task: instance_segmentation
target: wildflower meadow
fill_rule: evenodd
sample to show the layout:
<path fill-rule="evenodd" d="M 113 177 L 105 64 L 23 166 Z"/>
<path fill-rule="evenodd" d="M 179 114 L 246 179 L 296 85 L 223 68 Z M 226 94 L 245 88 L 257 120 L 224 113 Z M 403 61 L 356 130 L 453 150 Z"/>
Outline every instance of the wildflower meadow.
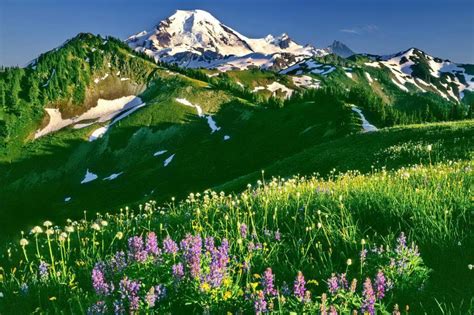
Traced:
<path fill-rule="evenodd" d="M 267 180 L 263 171 L 261 180 L 241 193 L 230 195 L 209 190 L 191 194 L 180 203 L 173 199 L 163 206 L 151 201 L 134 209 L 124 208 L 112 214 L 98 214 L 92 218 L 86 211 L 82 220 L 67 220 L 64 225 L 48 221 L 20 234 L 20 238 L 6 247 L 0 263 L 0 313 L 7 314 L 14 310 L 18 313 L 97 314 L 176 314 L 189 313 L 212 314 L 263 314 L 271 312 L 285 314 L 447 314 L 472 311 L 473 299 L 466 287 L 473 289 L 466 279 L 473 279 L 472 196 L 472 165 L 468 162 L 451 162 L 436 165 L 415 166 L 393 171 L 381 169 L 365 175 L 355 172 L 333 173 L 327 178 L 312 177 L 274 178 Z"/>

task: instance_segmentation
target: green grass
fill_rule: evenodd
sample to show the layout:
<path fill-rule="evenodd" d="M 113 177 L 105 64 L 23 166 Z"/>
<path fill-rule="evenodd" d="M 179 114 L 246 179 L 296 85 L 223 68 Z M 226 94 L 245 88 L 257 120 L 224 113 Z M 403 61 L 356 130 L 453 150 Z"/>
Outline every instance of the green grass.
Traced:
<path fill-rule="evenodd" d="M 29 244 L 12 244 L 1 260 L 0 291 L 5 295 L 0 302 L 0 311 L 7 312 L 14 306 L 17 312 L 30 312 L 34 310 L 51 313 L 68 312 L 83 312 L 96 301 L 103 300 L 109 303 L 118 298 L 96 295 L 91 286 L 91 271 L 97 261 L 108 260 L 117 250 L 126 250 L 128 237 L 155 232 L 160 242 L 168 235 L 177 241 L 187 234 L 215 237 L 217 246 L 224 238 L 229 240 L 231 258 L 225 270 L 223 284 L 209 290 L 202 280 L 192 278 L 187 271 L 184 279 L 177 286 L 171 274 L 171 267 L 181 256 L 164 255 L 158 269 L 152 259 L 137 263 L 129 260 L 129 266 L 115 275 L 115 282 L 126 276 L 142 282 L 140 293 L 143 309 L 152 312 L 201 312 L 206 309 L 212 312 L 245 310 L 252 313 L 254 301 L 264 287 L 259 277 L 268 267 L 272 268 L 276 287 L 282 295 L 284 281 L 291 285 L 298 271 L 303 271 L 312 302 L 302 303 L 290 295 L 285 298 L 265 296 L 268 302 L 272 301 L 276 310 L 314 312 L 320 308 L 325 292 L 327 302 L 342 312 L 360 308 L 363 299 L 362 282 L 381 269 L 393 285 L 384 298 L 377 301 L 376 308 L 380 314 L 390 314 L 396 302 L 403 309 L 409 304 L 411 314 L 425 313 L 466 314 L 472 305 L 472 271 L 466 267 L 474 261 L 473 246 L 470 190 L 473 184 L 472 162 L 451 162 L 434 165 L 416 166 L 395 171 L 375 171 L 367 175 L 351 172 L 331 175 L 327 179 L 295 177 L 287 180 L 262 178 L 255 187 L 233 196 L 209 191 L 200 194 L 194 193 L 180 203 L 171 202 L 161 208 L 151 201 L 134 212 L 127 208 L 118 215 L 99 214 L 96 220 L 69 221 L 67 233 L 61 235 L 62 227 L 48 238 L 44 233 L 25 236 Z M 343 291 L 336 295 L 328 293 L 326 281 L 334 273 L 346 273 L 347 279 L 359 279 L 355 293 Z M 150 285 L 167 285 L 168 295 L 154 308 L 147 308 L 144 297 Z M 412 241 L 419 245 L 419 258 L 411 245 L 399 252 L 396 238 L 402 231 L 407 234 L 409 245 Z M 408 259 L 404 268 L 391 267 L 389 258 Z M 41 260 L 50 264 L 46 275 L 40 277 L 37 270 Z M 207 258 L 202 258 L 200 272 L 206 273 L 209 267 Z M 370 249 L 384 245 L 384 254 L 375 254 Z M 262 246 L 261 250 L 248 250 L 251 242 Z M 370 251 L 362 262 L 359 255 L 364 248 Z M 248 227 L 247 237 L 241 235 L 241 224 Z M 242 262 L 250 263 L 250 271 L 242 271 Z M 276 231 L 282 236 L 275 239 Z"/>
<path fill-rule="evenodd" d="M 322 143 L 306 149 L 301 152 L 273 163 L 263 168 L 269 176 L 291 176 L 295 174 L 310 175 L 315 172 L 325 176 L 334 170 L 341 171 L 356 170 L 366 173 L 376 169 L 395 169 L 413 164 L 426 163 L 435 163 L 450 160 L 471 160 L 473 156 L 474 120 L 469 121 L 425 124 L 402 126 L 382 129 L 376 132 L 361 134 L 353 134 L 331 141 Z M 260 170 L 215 187 L 219 190 L 238 190 L 244 187 L 247 183 L 255 181 L 260 177 Z M 432 151 L 428 153 L 427 146 L 432 146 Z"/>
<path fill-rule="evenodd" d="M 79 130 L 67 129 L 25 145 L 21 156 L 12 162 L 1 165 L 0 182 L 3 188 L 0 192 L 2 203 L 1 221 L 9 221 L 8 227 L 0 234 L 5 235 L 16 230 L 20 227 L 31 226 L 46 216 L 53 218 L 79 217 L 83 210 L 100 211 L 105 208 L 116 208 L 153 197 L 161 201 L 171 196 L 182 196 L 191 191 L 204 189 L 260 169 L 274 161 L 294 154 L 309 146 L 347 134 L 357 127 L 351 111 L 340 103 L 306 102 L 279 109 L 268 109 L 239 99 L 224 91 L 212 89 L 198 80 L 191 86 L 187 78 L 172 76 L 154 81 L 142 95 L 147 106 L 119 122 L 101 139 L 90 143 L 86 141 L 89 135 L 98 125 Z M 200 105 L 206 114 L 211 114 L 221 130 L 212 134 L 205 118 L 198 117 L 194 108 L 177 103 L 175 98 L 183 98 Z M 79 184 L 88 168 L 102 179 L 83 185 Z M 125 172 L 114 181 L 103 181 L 102 178 L 118 172 Z M 165 169 L 162 162 L 172 154 L 176 154 L 172 163 Z M 168 150 L 167 155 L 156 157 L 152 155 L 159 150 Z M 21 194 L 28 194 L 29 198 L 17 198 Z M 64 199 L 70 196 L 72 200 L 65 204 Z M 225 134 L 232 138 L 228 141 L 224 141 Z"/>

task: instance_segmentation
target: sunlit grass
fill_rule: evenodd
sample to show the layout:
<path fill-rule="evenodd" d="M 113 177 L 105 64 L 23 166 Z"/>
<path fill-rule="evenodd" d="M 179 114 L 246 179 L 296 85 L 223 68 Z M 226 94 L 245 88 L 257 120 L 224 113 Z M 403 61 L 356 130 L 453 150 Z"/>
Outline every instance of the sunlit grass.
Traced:
<path fill-rule="evenodd" d="M 395 171 L 375 170 L 368 175 L 351 172 L 340 174 L 333 173 L 325 180 L 315 177 L 266 180 L 264 172 L 256 185 L 237 195 L 208 191 L 190 194 L 186 200 L 178 203 L 174 200 L 161 208 L 151 201 L 135 211 L 125 208 L 116 215 L 99 215 L 91 220 L 68 221 L 66 226 L 58 227 L 47 221 L 22 237 L 19 244 L 11 244 L 2 260 L 0 278 L 0 310 L 7 311 L 15 307 L 27 312 L 37 309 L 50 312 L 67 309 L 76 312 L 113 310 L 114 303 L 129 313 L 136 308 L 150 312 L 178 312 L 186 310 L 196 312 L 245 311 L 318 312 L 325 308 L 345 312 L 367 310 L 371 287 L 377 295 L 376 281 L 384 281 L 384 297 L 375 298 L 373 307 L 383 314 L 409 305 L 413 308 L 440 304 L 439 308 L 450 309 L 449 300 L 437 303 L 427 290 L 438 290 L 443 283 L 436 274 L 444 272 L 439 266 L 432 268 L 424 262 L 424 257 L 449 253 L 454 244 L 473 244 L 470 227 L 471 213 L 472 165 L 468 162 L 450 162 L 433 166 L 416 166 Z M 127 295 L 123 291 L 130 281 L 140 282 L 140 288 Z M 123 250 L 124 267 L 119 270 L 110 269 L 120 255 Z M 175 252 L 169 250 L 169 236 L 180 249 Z M 180 263 L 184 273 L 176 276 L 176 268 Z M 466 262 L 464 275 L 469 277 L 470 271 Z M 467 295 L 458 297 L 466 303 L 470 301 Z M 108 291 L 98 287 L 104 281 Z M 295 281 L 304 287 L 298 291 Z M 216 243 L 209 248 L 210 239 Z"/>

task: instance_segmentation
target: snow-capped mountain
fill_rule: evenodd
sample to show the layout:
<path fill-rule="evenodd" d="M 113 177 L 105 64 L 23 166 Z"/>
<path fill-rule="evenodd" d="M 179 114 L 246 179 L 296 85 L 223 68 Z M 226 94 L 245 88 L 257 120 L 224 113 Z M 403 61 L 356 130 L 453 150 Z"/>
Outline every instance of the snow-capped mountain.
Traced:
<path fill-rule="evenodd" d="M 384 56 L 372 56 L 374 62 L 365 64 L 373 67 L 384 67 L 390 70 L 393 75 L 392 81 L 402 89 L 406 89 L 405 84 L 410 83 L 423 92 L 429 90 L 435 91 L 448 101 L 450 99 L 459 100 L 463 98 L 465 90 L 474 91 L 474 73 L 469 71 L 469 65 L 457 64 L 450 61 L 435 57 L 429 55 L 423 51 L 416 48 L 409 49 L 392 55 Z"/>
<path fill-rule="evenodd" d="M 341 57 L 346 58 L 347 58 L 355 54 L 355 52 L 351 50 L 348 46 L 343 43 L 339 41 L 335 40 L 331 45 L 326 48 L 325 49 L 326 52 L 335 54 Z"/>
<path fill-rule="evenodd" d="M 201 10 L 194 10 L 190 11 L 178 10 L 175 14 L 164 20 L 151 30 L 141 32 L 128 38 L 126 42 L 137 51 L 144 52 L 158 60 L 175 63 L 182 66 L 194 67 L 218 68 L 222 70 L 226 70 L 234 68 L 243 69 L 253 66 L 280 69 L 305 58 L 316 55 L 322 55 L 328 53 L 309 45 L 303 46 L 296 43 L 285 33 L 277 37 L 269 35 L 264 38 L 250 38 L 243 35 L 222 23 L 209 13 Z"/>

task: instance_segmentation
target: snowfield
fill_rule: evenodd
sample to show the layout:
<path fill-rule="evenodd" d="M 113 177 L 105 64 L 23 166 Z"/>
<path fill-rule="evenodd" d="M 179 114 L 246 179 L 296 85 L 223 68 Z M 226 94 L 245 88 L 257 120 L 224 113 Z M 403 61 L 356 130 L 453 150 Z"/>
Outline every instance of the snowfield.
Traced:
<path fill-rule="evenodd" d="M 280 90 L 287 95 L 284 97 L 287 98 L 291 97 L 293 90 L 278 82 L 274 82 L 268 85 L 267 84 L 267 89 L 273 93 L 274 96 L 278 90 Z"/>
<path fill-rule="evenodd" d="M 368 122 L 360 109 L 353 105 L 350 106 L 352 106 L 352 110 L 357 113 L 360 117 L 362 121 L 362 127 L 364 132 L 371 132 L 379 130 L 373 125 Z"/>
<path fill-rule="evenodd" d="M 110 100 L 99 99 L 96 106 L 91 108 L 87 111 L 79 116 L 73 118 L 63 119 L 59 109 L 45 108 L 46 111 L 50 118 L 47 126 L 35 133 L 34 138 L 36 139 L 74 124 L 79 123 L 76 129 L 84 128 L 86 125 L 79 122 L 87 120 L 91 120 L 96 123 L 100 123 L 108 121 L 124 111 L 127 111 L 143 104 L 140 98 L 133 95 Z"/>
<path fill-rule="evenodd" d="M 313 78 L 307 75 L 303 75 L 301 76 L 293 76 L 292 79 L 294 84 L 299 87 L 310 88 L 319 88 L 320 86 L 320 81 Z"/>

